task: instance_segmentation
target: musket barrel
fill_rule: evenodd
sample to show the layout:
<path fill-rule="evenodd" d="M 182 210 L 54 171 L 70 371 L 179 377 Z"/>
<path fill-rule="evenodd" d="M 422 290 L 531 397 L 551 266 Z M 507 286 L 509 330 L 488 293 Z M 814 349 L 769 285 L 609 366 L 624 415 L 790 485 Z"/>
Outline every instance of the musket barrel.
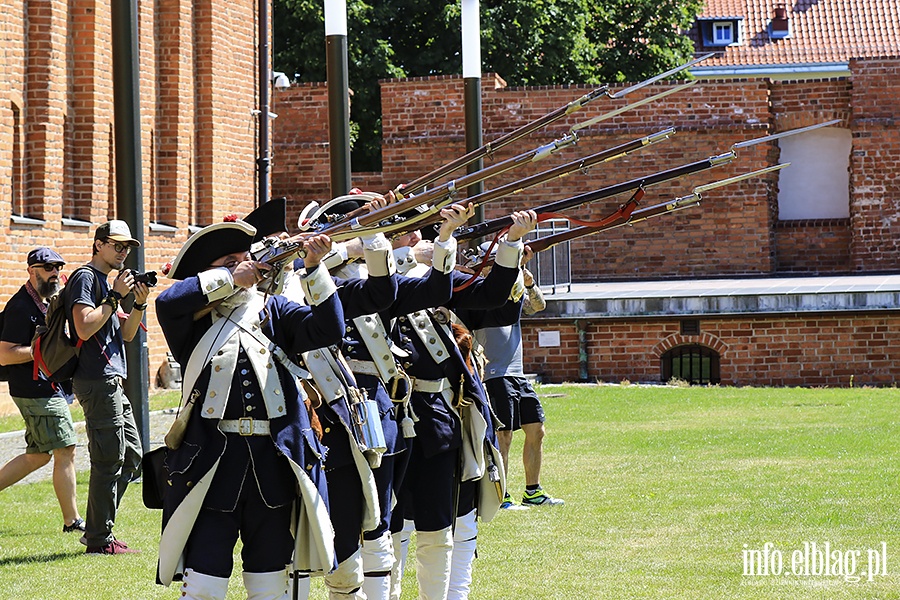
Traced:
<path fill-rule="evenodd" d="M 609 86 L 602 86 L 559 108 L 513 131 L 503 135 L 494 140 L 404 185 L 399 186 L 394 191 L 401 196 L 414 193 L 449 174 L 501 149 L 507 145 L 540 129 L 580 109 L 590 102 L 606 94 Z"/>
<path fill-rule="evenodd" d="M 610 224 L 598 227 L 582 226 L 526 242 L 529 247 L 536 253 L 549 249 L 562 243 L 597 233 L 603 232 L 673 212 L 699 204 L 700 196 L 696 194 L 689 195 L 634 211 L 629 217 Z"/>
<path fill-rule="evenodd" d="M 643 177 L 639 178 L 538 207 L 533 210 L 539 213 L 557 212 L 613 196 L 642 187 L 648 187 L 728 163 L 735 158 L 733 151 Z M 466 240 L 496 232 L 512 224 L 510 215 L 457 230 L 454 236 L 459 240 Z"/>
<path fill-rule="evenodd" d="M 516 194 L 524 190 L 549 181 L 567 176 L 577 171 L 585 171 L 591 167 L 623 156 L 652 144 L 665 140 L 675 133 L 675 129 L 670 127 L 653 134 L 621 144 L 594 154 L 547 170 L 514 182 L 501 186 L 466 199 L 466 202 L 478 206 L 508 196 Z M 413 225 L 417 228 L 440 221 L 439 210 L 444 204 L 439 203 L 437 207 L 433 207 L 405 222 L 388 225 L 384 229 L 384 233 L 408 232 Z M 462 187 L 460 182 L 457 186 Z"/>

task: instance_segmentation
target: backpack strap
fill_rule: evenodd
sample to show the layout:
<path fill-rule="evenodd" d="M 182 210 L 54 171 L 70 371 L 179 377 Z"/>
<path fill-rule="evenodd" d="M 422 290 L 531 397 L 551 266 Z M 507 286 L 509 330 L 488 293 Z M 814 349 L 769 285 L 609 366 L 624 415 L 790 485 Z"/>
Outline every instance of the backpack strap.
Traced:
<path fill-rule="evenodd" d="M 75 332 L 74 321 L 72 316 L 67 309 L 65 301 L 66 284 L 57 293 L 61 296 L 60 301 L 62 305 L 60 309 L 64 311 L 64 317 L 66 318 L 70 333 L 69 337 L 71 341 L 79 352 L 84 342 Z M 41 345 L 42 338 L 38 337 L 34 342 L 33 349 L 34 364 L 33 369 L 33 380 L 38 380 L 40 375 L 40 370 L 42 366 L 45 371 L 50 371 L 44 360 Z M 83 265 L 74 270 L 69 277 L 70 278 L 79 271 L 84 270 L 91 270 L 89 266 Z M 92 290 L 95 296 L 95 303 L 97 302 L 96 298 L 98 283 L 95 276 L 93 280 Z"/>

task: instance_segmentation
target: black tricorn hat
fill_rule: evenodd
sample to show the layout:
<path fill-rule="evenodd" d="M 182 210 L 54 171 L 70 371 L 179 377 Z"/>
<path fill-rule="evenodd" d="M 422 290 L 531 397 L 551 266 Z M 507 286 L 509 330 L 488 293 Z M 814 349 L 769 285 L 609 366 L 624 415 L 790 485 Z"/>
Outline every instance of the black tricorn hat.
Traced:
<path fill-rule="evenodd" d="M 243 221 L 257 229 L 256 233 L 253 239 L 254 243 L 266 237 L 288 231 L 286 223 L 286 198 L 285 197 L 274 198 L 260 206 L 243 218 Z"/>
<path fill-rule="evenodd" d="M 196 275 L 200 272 L 206 270 L 212 262 L 221 257 L 232 254 L 250 251 L 249 250 L 257 231 L 252 225 L 240 220 L 217 223 L 205 227 L 191 236 L 186 242 L 173 262 L 168 274 L 170 278 L 180 280 Z"/>

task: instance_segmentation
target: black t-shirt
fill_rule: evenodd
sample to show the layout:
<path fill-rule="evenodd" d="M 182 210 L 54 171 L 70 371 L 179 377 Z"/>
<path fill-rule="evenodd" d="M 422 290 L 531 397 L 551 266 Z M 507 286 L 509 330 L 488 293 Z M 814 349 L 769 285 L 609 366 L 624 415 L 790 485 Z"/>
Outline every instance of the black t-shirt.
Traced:
<path fill-rule="evenodd" d="M 37 326 L 43 325 L 45 321 L 44 314 L 37 305 L 23 285 L 11 298 L 4 309 L 4 324 L 0 336 L 0 340 L 20 345 L 30 345 Z M 34 361 L 9 366 L 9 391 L 12 396 L 23 398 L 47 398 L 57 394 L 50 382 L 41 378 L 35 381 L 33 377 Z"/>
<path fill-rule="evenodd" d="M 123 339 L 119 319 L 115 314 L 107 320 L 96 334 L 82 344 L 77 367 L 73 379 L 100 379 L 110 376 L 127 376 Z M 66 285 L 65 295 L 67 315 L 71 315 L 74 304 L 82 304 L 96 308 L 108 294 L 109 288 L 106 275 L 87 264 L 88 269 L 77 269 L 70 277 Z"/>

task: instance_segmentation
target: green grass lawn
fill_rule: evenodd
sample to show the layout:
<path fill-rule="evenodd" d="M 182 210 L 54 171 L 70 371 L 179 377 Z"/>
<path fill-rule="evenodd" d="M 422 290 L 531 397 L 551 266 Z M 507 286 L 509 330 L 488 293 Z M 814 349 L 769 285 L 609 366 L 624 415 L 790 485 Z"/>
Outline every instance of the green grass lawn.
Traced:
<path fill-rule="evenodd" d="M 565 506 L 501 512 L 491 523 L 481 525 L 472 600 L 563 599 L 871 599 L 900 598 L 900 502 L 897 495 L 900 447 L 900 389 L 773 389 L 607 386 L 541 386 L 540 390 L 548 418 L 542 483 L 549 492 L 566 500 Z M 116 526 L 117 535 L 144 553 L 131 556 L 85 556 L 76 538 L 58 532 L 59 519 L 49 483 L 14 486 L 2 492 L 0 518 L 0 598 L 131 599 L 178 598 L 178 591 L 153 585 L 160 513 L 142 508 L 138 484 L 126 495 Z M 805 548 L 823 548 L 827 541 L 832 554 L 829 575 L 803 574 Z M 745 575 L 745 555 L 766 549 L 773 569 L 781 555 L 783 575 Z M 515 496 L 522 492 L 521 434 L 514 436 L 509 487 Z M 887 558 L 885 570 L 869 577 L 869 548 Z M 848 567 L 855 556 L 855 584 L 834 568 L 838 558 Z M 239 576 L 233 578 L 228 599 L 244 598 Z M 416 598 L 411 568 L 403 599 Z M 79 474 L 79 498 L 86 498 L 87 473 Z M 326 598 L 321 582 L 315 582 L 313 598 Z"/>
<path fill-rule="evenodd" d="M 153 411 L 168 408 L 173 408 L 179 405 L 181 397 L 180 391 L 164 391 L 153 394 L 149 398 L 149 411 Z M 13 414 L 0 416 L 0 433 L 23 430 L 24 428 L 24 422 L 19 414 Z M 74 421 L 78 422 L 84 420 L 83 411 L 78 403 L 74 402 L 70 407 Z"/>

